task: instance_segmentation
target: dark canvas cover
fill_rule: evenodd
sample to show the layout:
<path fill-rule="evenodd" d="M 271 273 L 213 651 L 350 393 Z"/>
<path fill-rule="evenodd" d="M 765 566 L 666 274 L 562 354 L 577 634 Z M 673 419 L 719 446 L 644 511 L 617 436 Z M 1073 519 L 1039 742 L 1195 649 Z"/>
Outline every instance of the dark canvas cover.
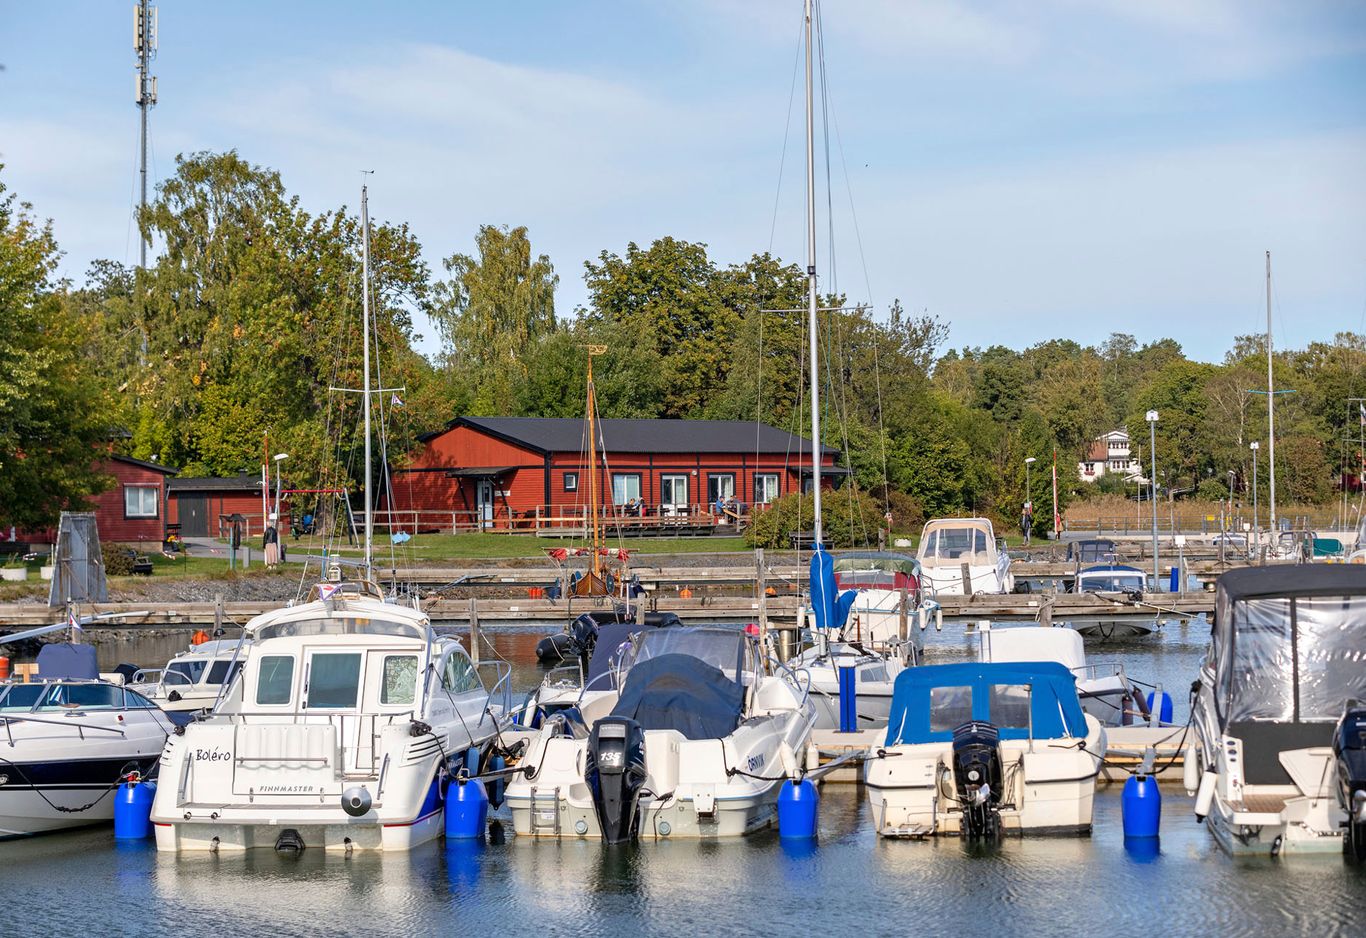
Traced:
<path fill-rule="evenodd" d="M 739 724 L 744 702 L 744 688 L 713 665 L 686 654 L 664 654 L 638 663 L 627 672 L 625 684 L 611 715 L 632 718 L 646 730 L 676 730 L 689 740 L 717 739 L 729 736 Z"/>

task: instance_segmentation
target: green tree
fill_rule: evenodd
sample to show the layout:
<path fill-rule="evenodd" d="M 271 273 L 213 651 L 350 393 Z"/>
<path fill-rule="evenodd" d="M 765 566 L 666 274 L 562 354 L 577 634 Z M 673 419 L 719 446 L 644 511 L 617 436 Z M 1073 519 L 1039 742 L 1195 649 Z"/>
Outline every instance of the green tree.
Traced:
<path fill-rule="evenodd" d="M 477 257 L 454 253 L 443 262 L 451 278 L 435 285 L 430 313 L 444 341 L 445 356 L 451 367 L 464 371 L 473 388 L 470 411 L 480 415 L 504 413 L 528 372 L 526 358 L 540 341 L 558 329 L 553 301 L 558 278 L 547 255 L 534 256 L 526 227 L 509 228 L 483 224 L 476 237 Z"/>
<path fill-rule="evenodd" d="M 112 437 L 107 389 L 101 385 L 91 347 L 96 331 L 69 300 L 55 274 L 59 253 L 50 225 L 34 220 L 28 203 L 19 203 L 0 180 L 0 525 L 39 530 L 54 523 L 62 509 L 86 507 L 90 496 L 107 487 L 110 481 L 92 467 L 100 445 Z"/>

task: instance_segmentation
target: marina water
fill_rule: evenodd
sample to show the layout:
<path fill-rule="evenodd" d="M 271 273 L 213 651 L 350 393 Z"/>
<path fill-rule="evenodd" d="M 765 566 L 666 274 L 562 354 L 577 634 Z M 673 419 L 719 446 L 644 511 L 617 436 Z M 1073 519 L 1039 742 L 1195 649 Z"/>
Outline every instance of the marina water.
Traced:
<path fill-rule="evenodd" d="M 807 934 L 818 928 L 837 928 L 865 935 L 945 934 L 1366 935 L 1366 871 L 1349 866 L 1339 857 L 1231 860 L 1191 817 L 1191 803 L 1179 786 L 1164 785 L 1160 842 L 1125 846 L 1120 819 L 1120 785 L 1097 792 L 1094 833 L 1088 838 L 1007 839 L 997 848 L 976 847 L 952 838 L 923 843 L 878 839 L 857 786 L 828 784 L 823 789 L 818 843 L 793 845 L 768 832 L 732 843 L 666 842 L 603 849 L 596 841 L 533 842 L 508 835 L 503 843 L 430 843 L 409 854 L 344 856 L 307 850 L 297 857 L 258 850 L 243 857 L 158 854 L 150 842 L 116 845 L 109 827 L 0 843 L 0 882 L 6 887 L 2 934 L 130 931 L 141 935 L 426 934 L 445 932 L 620 935 Z M 1208 624 L 1168 622 L 1155 637 L 1087 645 L 1092 663 L 1121 660 L 1132 677 L 1161 685 L 1172 694 L 1178 724 L 1188 717 L 1188 689 L 1206 649 Z M 486 632 L 498 653 L 512 661 L 519 694 L 540 681 L 533 648 L 545 628 Z M 186 637 L 129 640 L 100 647 L 102 668 L 124 661 L 154 666 L 185 646 Z M 926 635 L 930 663 L 963 659 L 975 654 L 976 637 L 959 624 Z"/>

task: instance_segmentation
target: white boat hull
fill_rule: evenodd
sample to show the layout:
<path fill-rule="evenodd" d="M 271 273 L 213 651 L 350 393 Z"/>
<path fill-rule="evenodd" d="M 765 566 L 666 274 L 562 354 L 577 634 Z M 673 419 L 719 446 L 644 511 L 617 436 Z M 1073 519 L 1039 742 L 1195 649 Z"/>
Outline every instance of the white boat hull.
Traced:
<path fill-rule="evenodd" d="M 1088 834 L 1092 825 L 1094 795 L 1100 759 L 1090 753 L 1104 753 L 1105 733 L 1094 719 L 1087 716 L 1088 732 L 1085 752 L 1065 740 L 1011 741 L 1000 744 L 1005 778 L 1000 815 L 1002 830 L 1009 835 Z M 870 809 L 879 835 L 887 837 L 920 837 L 962 834 L 963 817 L 952 787 L 952 743 L 920 743 L 880 747 L 865 764 L 864 779 Z"/>

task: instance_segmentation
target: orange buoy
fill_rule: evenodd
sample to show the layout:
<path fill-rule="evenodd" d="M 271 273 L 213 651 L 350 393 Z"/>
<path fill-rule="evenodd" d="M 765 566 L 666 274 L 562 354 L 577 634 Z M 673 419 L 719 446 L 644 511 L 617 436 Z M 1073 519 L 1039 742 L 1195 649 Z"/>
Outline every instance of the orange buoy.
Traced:
<path fill-rule="evenodd" d="M 195 632 L 192 637 L 191 642 L 192 645 L 200 645 L 210 640 L 210 636 L 204 630 L 200 629 Z"/>
<path fill-rule="evenodd" d="M 8 679 L 10 675 L 10 659 L 4 656 L 0 656 L 0 682 Z"/>
<path fill-rule="evenodd" d="M 778 594 L 776 588 L 772 586 L 768 586 L 765 591 L 766 595 L 770 597 L 774 597 Z"/>
<path fill-rule="evenodd" d="M 534 599 L 543 598 L 544 594 L 544 588 L 540 587 L 529 587 L 527 591 L 529 598 Z"/>
<path fill-rule="evenodd" d="M 679 590 L 679 597 L 685 599 L 692 598 L 692 591 L 689 587 L 684 587 Z"/>

